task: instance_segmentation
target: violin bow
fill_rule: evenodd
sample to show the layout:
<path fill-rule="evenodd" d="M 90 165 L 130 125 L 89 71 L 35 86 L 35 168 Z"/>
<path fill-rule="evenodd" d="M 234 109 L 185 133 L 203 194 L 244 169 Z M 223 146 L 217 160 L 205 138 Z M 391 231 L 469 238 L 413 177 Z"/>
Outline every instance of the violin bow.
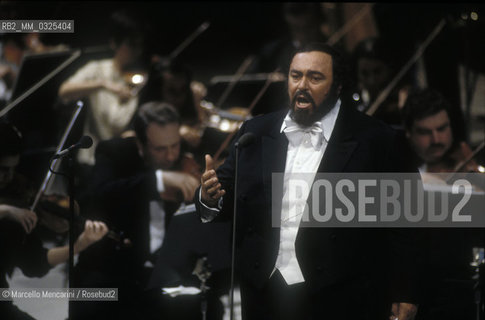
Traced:
<path fill-rule="evenodd" d="M 333 33 L 333 35 L 328 39 L 327 43 L 331 45 L 334 45 L 342 39 L 363 17 L 371 12 L 371 10 L 375 4 L 371 3 L 372 4 L 364 4 L 364 6 L 346 23 L 340 29 Z"/>
<path fill-rule="evenodd" d="M 248 113 L 244 119 L 243 121 L 247 120 L 251 113 L 251 112 L 262 97 L 269 87 L 270 85 L 274 80 L 274 79 L 278 79 L 278 73 L 280 68 L 279 67 L 274 71 L 273 71 L 267 79 L 264 85 L 253 100 L 249 107 L 248 108 Z M 214 161 L 217 161 L 222 152 L 228 145 L 234 136 L 236 134 L 237 130 L 235 130 L 228 135 L 221 146 L 219 148 L 214 156 Z"/>
<path fill-rule="evenodd" d="M 460 172 L 468 162 L 472 160 L 481 150 L 485 148 L 485 139 L 467 158 L 457 164 L 453 170 L 453 174 L 452 172 L 446 179 L 446 182 L 449 183 L 454 177 L 457 173 L 458 172 Z"/>
<path fill-rule="evenodd" d="M 244 60 L 237 70 L 234 76 L 235 77 L 232 77 L 230 82 L 221 96 L 218 101 L 216 105 L 219 108 L 221 108 L 223 103 L 225 103 L 225 102 L 237 83 L 241 80 L 242 77 L 254 60 L 254 56 L 250 55 Z"/>
<path fill-rule="evenodd" d="M 210 25 L 210 21 L 205 21 L 175 49 L 172 52 L 169 56 L 169 61 L 173 60 L 201 34 L 206 30 L 208 29 Z"/>

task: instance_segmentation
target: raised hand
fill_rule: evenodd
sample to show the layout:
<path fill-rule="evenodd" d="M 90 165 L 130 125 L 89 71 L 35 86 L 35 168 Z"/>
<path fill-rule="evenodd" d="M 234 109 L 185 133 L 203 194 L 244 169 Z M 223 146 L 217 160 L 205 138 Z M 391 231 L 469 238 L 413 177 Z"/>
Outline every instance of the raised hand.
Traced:
<path fill-rule="evenodd" d="M 215 171 L 212 157 L 209 155 L 205 155 L 205 159 L 206 163 L 205 170 L 201 178 L 201 194 L 202 202 L 210 207 L 215 207 L 221 197 L 225 195 L 225 190 L 221 189 L 222 187 L 219 181 Z"/>

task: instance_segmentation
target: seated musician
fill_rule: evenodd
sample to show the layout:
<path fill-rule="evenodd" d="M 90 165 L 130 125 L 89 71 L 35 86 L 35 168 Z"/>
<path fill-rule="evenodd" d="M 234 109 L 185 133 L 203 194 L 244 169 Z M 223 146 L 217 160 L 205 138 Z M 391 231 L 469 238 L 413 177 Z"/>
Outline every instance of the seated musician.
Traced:
<path fill-rule="evenodd" d="M 69 246 L 65 246 L 48 249 L 44 247 L 36 227 L 44 221 L 45 214 L 39 215 L 32 211 L 24 208 L 31 204 L 31 199 L 27 180 L 14 171 L 19 163 L 21 148 L 21 137 L 18 131 L 11 125 L 0 121 L 0 252 L 0 288 L 8 288 L 6 276 L 11 275 L 15 267 L 19 267 L 27 277 L 42 277 L 53 267 L 68 260 L 69 252 Z M 108 230 L 105 224 L 101 222 L 87 220 L 83 231 L 77 239 L 74 245 L 75 254 L 84 250 L 92 244 L 104 237 Z M 33 319 L 32 317 L 20 310 L 9 301 L 0 301 L 0 313 L 4 319 Z"/>
<path fill-rule="evenodd" d="M 113 51 L 113 58 L 91 61 L 77 71 L 59 87 L 59 96 L 64 103 L 72 102 L 78 99 L 87 99 L 89 103 L 89 108 L 83 131 L 85 135 L 89 135 L 94 141 L 94 147 L 100 141 L 119 136 L 127 129 L 136 111 L 138 101 L 138 97 L 134 95 L 129 82 L 125 80 L 124 75 L 140 63 L 144 42 L 143 33 L 137 21 L 127 14 L 120 12 L 116 12 L 111 17 L 109 46 Z M 80 164 L 85 166 L 87 171 L 94 163 L 94 148 L 80 150 L 78 160 Z"/>
<path fill-rule="evenodd" d="M 156 255 L 163 242 L 165 231 L 173 214 L 182 201 L 191 201 L 193 193 L 199 184 L 199 180 L 188 173 L 182 172 L 182 153 L 179 115 L 171 105 L 158 102 L 148 102 L 141 106 L 135 117 L 133 125 L 137 137 L 119 138 L 101 142 L 96 149 L 96 161 L 93 171 L 92 192 L 93 210 L 111 225 L 124 232 L 131 243 L 130 247 L 119 248 L 108 239 L 99 243 L 89 252 L 80 256 L 78 267 L 79 285 L 85 287 L 112 287 L 119 288 L 119 303 L 91 304 L 86 307 L 76 304 L 75 317 L 81 319 L 104 315 L 117 318 L 138 318 L 130 313 L 140 309 L 134 305 L 142 302 L 140 296 L 144 289 L 156 260 Z"/>
<path fill-rule="evenodd" d="M 453 171 L 454 167 L 471 153 L 471 149 L 465 142 L 456 140 L 453 131 L 455 124 L 450 116 L 450 105 L 440 93 L 429 89 L 412 92 L 407 99 L 402 112 L 402 116 L 407 137 L 410 145 L 415 152 L 417 164 L 421 172 L 448 172 Z M 472 168 L 477 166 L 475 162 L 471 161 L 467 167 Z"/>
<path fill-rule="evenodd" d="M 424 299 L 420 311 L 423 319 L 470 319 L 474 317 L 473 292 L 470 283 L 470 270 L 469 265 L 472 255 L 472 246 L 481 246 L 483 236 L 479 229 L 445 228 L 427 229 L 424 245 L 425 253 L 427 287 L 423 290 Z M 426 180 L 431 177 L 426 173 L 452 172 L 458 162 L 464 159 L 471 151 L 469 146 L 464 142 L 456 139 L 453 120 L 450 116 L 450 106 L 443 96 L 437 91 L 427 89 L 409 94 L 402 112 L 404 125 L 409 143 L 414 152 L 416 163 L 423 177 L 423 181 L 430 183 L 445 183 L 438 180 Z M 469 163 L 472 167 L 474 162 Z"/>

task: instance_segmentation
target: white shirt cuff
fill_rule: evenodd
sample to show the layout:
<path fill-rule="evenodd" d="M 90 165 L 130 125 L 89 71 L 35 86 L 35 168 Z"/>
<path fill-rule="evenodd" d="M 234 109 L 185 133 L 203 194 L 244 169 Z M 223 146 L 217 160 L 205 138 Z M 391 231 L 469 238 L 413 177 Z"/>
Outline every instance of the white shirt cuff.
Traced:
<path fill-rule="evenodd" d="M 199 201 L 202 206 L 201 209 L 202 209 L 200 213 L 201 221 L 204 223 L 210 222 L 216 218 L 220 212 L 220 211 L 222 207 L 222 202 L 223 198 L 220 198 L 218 203 L 218 207 L 217 208 L 213 208 L 209 207 L 202 202 L 201 193 L 201 189 L 199 189 Z"/>
<path fill-rule="evenodd" d="M 163 181 L 163 171 L 161 170 L 157 170 L 155 171 L 157 183 L 157 190 L 160 194 L 161 193 L 165 191 L 165 187 Z"/>

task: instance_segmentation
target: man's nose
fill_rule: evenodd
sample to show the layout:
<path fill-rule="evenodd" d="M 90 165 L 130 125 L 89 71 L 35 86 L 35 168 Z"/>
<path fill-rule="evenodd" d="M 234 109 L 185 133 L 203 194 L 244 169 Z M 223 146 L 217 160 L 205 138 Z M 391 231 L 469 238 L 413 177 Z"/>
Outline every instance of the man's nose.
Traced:
<path fill-rule="evenodd" d="M 308 88 L 307 78 L 306 77 L 302 77 L 299 82 L 297 88 L 298 89 L 302 91 L 306 91 Z"/>
<path fill-rule="evenodd" d="M 441 135 L 438 131 L 434 130 L 432 133 L 431 139 L 432 137 L 432 143 L 437 144 L 435 143 L 440 143 L 442 139 L 441 136 Z"/>
<path fill-rule="evenodd" d="M 171 162 L 175 162 L 173 161 L 177 160 L 177 155 L 178 157 L 176 150 L 172 149 L 169 149 L 167 155 L 167 160 Z"/>

